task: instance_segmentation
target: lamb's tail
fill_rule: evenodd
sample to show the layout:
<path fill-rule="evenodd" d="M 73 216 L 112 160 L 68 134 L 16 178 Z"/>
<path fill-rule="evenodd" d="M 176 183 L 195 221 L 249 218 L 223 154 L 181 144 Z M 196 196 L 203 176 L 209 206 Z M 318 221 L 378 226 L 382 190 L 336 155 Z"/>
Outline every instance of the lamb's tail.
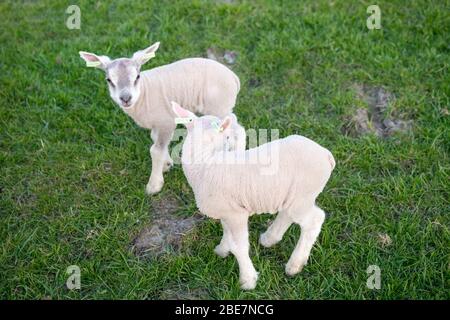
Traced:
<path fill-rule="evenodd" d="M 240 81 L 238 76 L 233 72 L 233 75 L 235 79 L 237 87 L 237 93 L 239 93 L 240 89 Z"/>
<path fill-rule="evenodd" d="M 329 152 L 328 157 L 329 162 L 331 166 L 331 170 L 333 170 L 335 167 L 336 163 L 334 158 L 331 152 Z"/>

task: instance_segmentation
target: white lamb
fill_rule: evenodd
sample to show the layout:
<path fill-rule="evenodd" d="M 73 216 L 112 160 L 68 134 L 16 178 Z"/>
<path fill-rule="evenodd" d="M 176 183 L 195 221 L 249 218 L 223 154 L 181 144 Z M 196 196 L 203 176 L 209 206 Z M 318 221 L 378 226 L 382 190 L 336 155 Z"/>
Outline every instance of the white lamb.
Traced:
<path fill-rule="evenodd" d="M 151 129 L 151 137 L 154 143 L 149 150 L 152 160 L 152 170 L 146 190 L 149 195 L 160 191 L 164 183 L 163 172 L 169 170 L 173 163 L 168 151 L 168 147 L 176 127 L 170 103 L 173 100 L 178 101 L 191 111 L 196 113 L 213 115 L 223 117 L 230 114 L 235 104 L 237 95 L 240 89 L 239 78 L 229 69 L 223 65 L 213 60 L 200 58 L 192 58 L 181 60 L 171 64 L 140 72 L 141 66 L 152 58 L 159 46 L 159 41 L 146 49 L 137 52 L 130 58 L 121 58 L 112 60 L 106 56 L 98 56 L 92 53 L 80 51 L 80 56 L 86 61 L 87 66 L 99 68 L 105 71 L 111 98 L 139 125 L 144 128 Z"/>
<path fill-rule="evenodd" d="M 197 205 L 200 211 L 207 216 L 221 220 L 223 228 L 223 238 L 214 251 L 223 258 L 230 252 L 237 258 L 240 271 L 240 281 L 242 289 L 254 289 L 258 275 L 249 257 L 248 218 L 253 214 L 280 212 L 275 220 L 260 238 L 260 243 L 267 248 L 281 240 L 285 232 L 293 222 L 299 224 L 302 230 L 300 238 L 286 266 L 286 274 L 291 275 L 298 273 L 307 262 L 311 249 L 319 234 L 325 217 L 324 211 L 315 205 L 315 200 L 325 186 L 336 163 L 330 151 L 302 136 L 294 135 L 247 150 L 229 151 L 227 142 L 231 134 L 230 126 L 234 120 L 227 116 L 223 121 L 213 116 L 198 117 L 176 103 L 172 103 L 175 112 L 179 117 L 192 119 L 186 126 L 188 132 L 183 146 L 181 159 L 183 170 L 194 192 Z M 262 173 L 262 166 L 276 161 L 277 170 L 270 175 Z M 259 159 L 256 163 L 250 159 Z"/>

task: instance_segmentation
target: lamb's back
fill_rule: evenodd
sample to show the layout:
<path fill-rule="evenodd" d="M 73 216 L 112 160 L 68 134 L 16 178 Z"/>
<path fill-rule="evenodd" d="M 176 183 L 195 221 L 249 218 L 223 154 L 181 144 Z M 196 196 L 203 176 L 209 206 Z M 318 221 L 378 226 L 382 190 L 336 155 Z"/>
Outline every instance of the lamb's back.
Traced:
<path fill-rule="evenodd" d="M 235 202 L 234 206 L 238 205 L 244 208 L 250 213 L 276 212 L 284 209 L 301 197 L 314 197 L 321 192 L 330 176 L 332 169 L 329 159 L 330 152 L 315 142 L 303 136 L 293 135 L 283 139 L 277 140 L 246 151 L 239 156 L 246 156 L 247 161 L 253 157 L 258 156 L 259 161 L 242 164 L 225 165 L 221 168 L 217 167 L 217 171 L 211 174 L 216 176 L 216 185 L 222 186 L 220 197 L 224 197 L 226 202 Z"/>
<path fill-rule="evenodd" d="M 184 107 L 191 111 L 203 114 L 216 114 L 215 106 L 205 105 L 205 97 L 212 92 L 226 93 L 231 92 L 235 97 L 239 91 L 239 79 L 230 69 L 216 61 L 204 58 L 187 58 L 165 65 L 144 71 L 140 74 L 146 78 L 147 86 L 147 90 L 151 91 L 148 99 L 155 95 L 162 95 L 167 100 L 175 101 Z M 214 108 L 210 111 L 208 108 Z M 230 90 L 230 86 L 234 87 Z"/>

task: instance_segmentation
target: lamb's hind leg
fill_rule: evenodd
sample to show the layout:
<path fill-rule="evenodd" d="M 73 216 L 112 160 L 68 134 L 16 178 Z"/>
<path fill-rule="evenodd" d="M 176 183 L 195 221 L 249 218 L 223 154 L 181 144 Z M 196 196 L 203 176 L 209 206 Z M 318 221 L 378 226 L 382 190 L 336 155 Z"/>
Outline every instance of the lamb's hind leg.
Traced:
<path fill-rule="evenodd" d="M 163 172 L 168 170 L 172 166 L 173 162 L 169 154 L 168 147 L 173 134 L 174 130 L 173 128 L 165 128 L 163 129 L 153 129 L 151 133 L 151 137 L 154 142 L 150 149 L 150 153 L 152 160 L 152 169 L 148 184 L 147 183 L 146 190 L 147 194 L 154 194 L 160 191 L 164 183 Z"/>
<path fill-rule="evenodd" d="M 231 237 L 230 246 L 230 250 L 237 259 L 239 266 L 241 288 L 247 290 L 254 289 L 257 281 L 258 275 L 249 256 L 248 214 L 239 214 L 235 213 L 221 221 L 226 224 L 229 229 Z"/>
<path fill-rule="evenodd" d="M 280 241 L 287 230 L 293 222 L 292 218 L 288 215 L 288 211 L 280 211 L 276 218 L 266 231 L 261 235 L 259 240 L 260 244 L 266 247 L 270 247 L 274 245 Z"/>
<path fill-rule="evenodd" d="M 286 273 L 291 276 L 296 274 L 301 271 L 306 264 L 312 248 L 321 230 L 321 227 L 325 218 L 325 214 L 323 210 L 314 205 L 309 210 L 301 212 L 297 214 L 291 215 L 295 222 L 299 224 L 301 228 L 301 236 L 289 260 L 286 265 Z"/>

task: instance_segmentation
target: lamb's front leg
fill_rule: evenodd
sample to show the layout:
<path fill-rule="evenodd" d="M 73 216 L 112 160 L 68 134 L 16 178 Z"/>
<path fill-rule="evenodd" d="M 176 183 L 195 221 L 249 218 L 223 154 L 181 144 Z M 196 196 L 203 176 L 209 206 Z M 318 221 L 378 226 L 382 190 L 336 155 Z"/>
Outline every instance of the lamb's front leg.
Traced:
<path fill-rule="evenodd" d="M 153 129 L 151 133 L 151 137 L 154 142 L 150 149 L 150 153 L 152 161 L 152 169 L 151 173 L 146 189 L 147 194 L 154 194 L 158 192 L 162 189 L 164 183 L 163 172 L 167 171 L 173 165 L 173 161 L 170 157 L 168 147 L 173 135 L 174 129 L 172 128 L 165 128 L 163 129 Z"/>
<path fill-rule="evenodd" d="M 230 250 L 236 258 L 239 264 L 241 288 L 247 290 L 254 289 L 256 285 L 258 274 L 254 267 L 249 255 L 248 215 L 235 213 L 224 219 L 221 220 L 226 225 L 230 232 Z"/>

